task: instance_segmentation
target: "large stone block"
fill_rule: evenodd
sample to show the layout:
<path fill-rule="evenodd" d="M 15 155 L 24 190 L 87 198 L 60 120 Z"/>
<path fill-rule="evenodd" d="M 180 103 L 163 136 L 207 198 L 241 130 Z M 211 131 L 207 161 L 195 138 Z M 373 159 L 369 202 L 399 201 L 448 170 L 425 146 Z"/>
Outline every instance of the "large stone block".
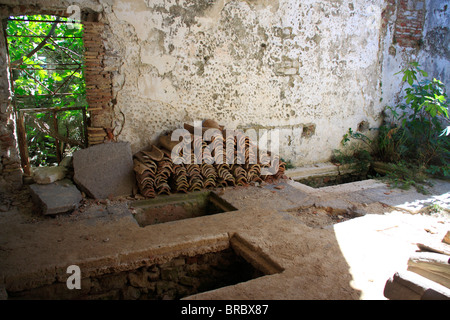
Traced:
<path fill-rule="evenodd" d="M 46 215 L 50 215 L 68 212 L 77 208 L 82 198 L 81 192 L 76 187 L 69 179 L 65 179 L 49 184 L 34 184 L 30 185 L 30 191 L 33 201 L 40 209 L 42 214 Z"/>
<path fill-rule="evenodd" d="M 77 185 L 92 198 L 103 199 L 112 196 L 122 196 L 132 194 L 134 183 L 135 185 L 135 176 L 133 170 L 133 162 L 131 148 L 129 142 L 119 142 L 117 143 L 109 143 L 101 144 L 77 151 L 73 155 L 74 180 Z"/>

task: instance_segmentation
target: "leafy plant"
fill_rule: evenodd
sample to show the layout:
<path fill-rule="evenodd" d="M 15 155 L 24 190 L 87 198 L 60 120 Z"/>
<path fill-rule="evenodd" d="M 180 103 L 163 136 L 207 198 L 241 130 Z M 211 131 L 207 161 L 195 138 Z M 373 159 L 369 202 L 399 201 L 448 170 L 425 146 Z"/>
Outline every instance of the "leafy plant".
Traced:
<path fill-rule="evenodd" d="M 405 103 L 396 107 L 401 113 L 395 112 L 393 114 L 401 125 L 402 136 L 401 143 L 404 153 L 404 157 L 414 160 L 420 165 L 426 165 L 430 164 L 439 165 L 446 165 L 450 160 L 450 145 L 447 137 L 450 131 L 449 127 L 445 127 L 444 123 L 449 120 L 447 97 L 443 83 L 435 78 L 432 80 L 418 80 L 418 74 L 427 76 L 426 72 L 422 70 L 417 62 L 411 62 L 409 66 L 401 71 L 404 75 L 402 80 L 407 82 L 411 86 L 405 89 Z"/>
<path fill-rule="evenodd" d="M 373 141 L 367 136 L 362 133 L 356 131 L 356 132 L 349 128 L 347 133 L 343 137 L 341 141 L 344 151 L 337 149 L 333 150 L 333 155 L 332 160 L 340 164 L 350 164 L 350 167 L 361 174 L 365 173 L 368 169 L 372 161 L 373 161 L 372 152 Z M 356 141 L 362 142 L 362 145 L 357 143 L 351 143 L 356 140 Z"/>
<path fill-rule="evenodd" d="M 391 163 L 389 170 L 384 178 L 387 179 L 391 187 L 397 187 L 401 189 L 407 190 L 414 186 L 419 193 L 426 194 L 430 193 L 426 190 L 426 186 L 432 186 L 428 179 L 428 177 L 424 168 L 407 162 L 403 160 L 397 163 Z"/>
<path fill-rule="evenodd" d="M 285 163 L 285 168 L 287 169 L 291 169 L 296 167 L 292 164 L 291 160 L 284 160 L 282 157 L 280 160 Z"/>
<path fill-rule="evenodd" d="M 450 133 L 450 126 L 444 124 L 449 122 L 448 104 L 444 84 L 437 79 L 429 80 L 419 80 L 419 76 L 427 77 L 428 75 L 417 62 L 412 62 L 404 69 L 399 72 L 403 74 L 403 81 L 408 83 L 409 87 L 405 89 L 404 103 L 398 105 L 394 107 L 386 107 L 384 123 L 377 129 L 378 133 L 373 139 L 362 133 L 349 128 L 342 140 L 342 145 L 347 151 L 334 150 L 334 160 L 340 163 L 359 163 L 363 165 L 374 160 L 391 163 L 387 172 L 386 177 L 393 186 L 407 189 L 413 186 L 420 192 L 427 193 L 425 186 L 429 184 L 427 177 L 433 175 L 444 177 L 450 177 L 450 141 L 448 137 Z M 360 143 L 351 145 L 352 140 Z"/>

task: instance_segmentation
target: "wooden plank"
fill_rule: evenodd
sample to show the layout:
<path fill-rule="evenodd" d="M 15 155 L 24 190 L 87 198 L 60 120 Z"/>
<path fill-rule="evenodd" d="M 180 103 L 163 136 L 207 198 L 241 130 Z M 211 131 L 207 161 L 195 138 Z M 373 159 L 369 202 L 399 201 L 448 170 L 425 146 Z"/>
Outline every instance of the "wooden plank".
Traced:
<path fill-rule="evenodd" d="M 450 289 L 450 256 L 443 254 L 431 252 L 418 252 L 413 254 L 408 261 L 408 270 L 414 272 L 440 284 Z"/>
<path fill-rule="evenodd" d="M 443 242 L 447 244 L 450 244 L 450 231 L 447 231 L 447 232 L 442 241 Z"/>
<path fill-rule="evenodd" d="M 388 281 L 387 281 L 383 292 L 385 297 L 391 300 L 427 300 L 431 299 L 436 300 L 440 299 L 445 300 L 450 300 L 450 290 L 439 284 L 419 275 L 409 271 L 396 272 Z"/>
<path fill-rule="evenodd" d="M 416 244 L 418 248 L 424 251 L 436 252 L 437 253 L 445 254 L 450 256 L 450 245 L 448 245 L 444 243 L 418 243 Z"/>

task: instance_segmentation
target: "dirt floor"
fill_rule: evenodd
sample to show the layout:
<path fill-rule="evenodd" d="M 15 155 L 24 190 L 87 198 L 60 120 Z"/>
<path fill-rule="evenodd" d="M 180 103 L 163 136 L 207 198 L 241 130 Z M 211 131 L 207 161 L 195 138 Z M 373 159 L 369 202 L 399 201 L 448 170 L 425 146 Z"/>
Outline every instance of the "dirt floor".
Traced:
<path fill-rule="evenodd" d="M 409 255 L 417 250 L 417 243 L 440 242 L 450 227 L 450 182 L 436 180 L 428 195 L 419 194 L 414 190 L 391 189 L 383 182 L 371 180 L 315 189 L 286 178 L 274 184 L 220 189 L 215 192 L 238 210 L 188 219 L 140 227 L 133 216 L 136 212 L 134 199 L 130 197 L 102 200 L 84 199 L 81 206 L 71 213 L 50 217 L 37 214 L 26 188 L 14 194 L 3 194 L 0 203 L 0 290 L 3 286 L 3 297 L 12 296 L 16 293 L 57 282 L 64 283 L 67 278 L 67 266 L 78 265 L 84 278 L 138 268 L 152 263 L 168 261 L 181 255 L 190 256 L 219 250 L 231 246 L 238 248 L 249 262 L 268 271 L 265 276 L 253 280 L 187 297 L 186 299 L 270 299 L 288 300 L 297 299 L 325 300 L 358 299 L 384 299 L 383 290 L 386 280 L 396 272 L 406 268 Z"/>

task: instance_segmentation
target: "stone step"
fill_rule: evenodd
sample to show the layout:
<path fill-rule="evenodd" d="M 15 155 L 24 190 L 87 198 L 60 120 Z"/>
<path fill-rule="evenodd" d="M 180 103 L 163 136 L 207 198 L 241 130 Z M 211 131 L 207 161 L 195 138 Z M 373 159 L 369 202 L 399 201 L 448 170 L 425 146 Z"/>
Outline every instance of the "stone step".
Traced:
<path fill-rule="evenodd" d="M 51 215 L 69 212 L 77 208 L 82 198 L 81 192 L 77 188 L 72 182 L 71 180 L 63 179 L 50 184 L 33 184 L 29 186 L 33 202 L 43 215 Z"/>

